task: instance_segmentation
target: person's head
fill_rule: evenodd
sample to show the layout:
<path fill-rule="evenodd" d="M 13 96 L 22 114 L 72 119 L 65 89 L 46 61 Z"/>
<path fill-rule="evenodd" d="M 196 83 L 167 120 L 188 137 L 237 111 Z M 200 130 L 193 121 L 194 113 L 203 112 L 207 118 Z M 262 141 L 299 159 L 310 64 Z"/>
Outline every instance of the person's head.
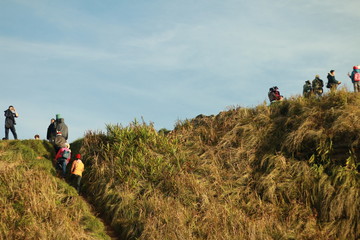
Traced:
<path fill-rule="evenodd" d="M 13 111 L 14 109 L 14 108 L 11 104 L 9 107 L 9 110 Z"/>
<path fill-rule="evenodd" d="M 275 89 L 272 88 L 270 88 L 269 91 L 271 92 Z"/>
<path fill-rule="evenodd" d="M 65 147 L 68 148 L 70 148 L 70 144 L 69 143 L 65 143 Z"/>
<path fill-rule="evenodd" d="M 39 140 L 40 138 L 40 137 L 37 133 L 34 137 L 34 139 Z"/>
<path fill-rule="evenodd" d="M 320 76 L 318 74 L 314 77 L 316 78 L 320 78 Z"/>
<path fill-rule="evenodd" d="M 81 155 L 80 154 L 76 154 L 75 157 L 75 159 L 81 159 Z"/>
<path fill-rule="evenodd" d="M 310 80 L 308 80 L 304 82 L 307 84 L 310 84 Z"/>
<path fill-rule="evenodd" d="M 51 120 L 51 123 L 54 123 L 55 121 L 55 119 L 53 117 Z"/>
<path fill-rule="evenodd" d="M 278 90 L 278 87 L 276 86 L 273 87 L 274 90 Z"/>
<path fill-rule="evenodd" d="M 335 70 L 330 70 L 330 73 L 334 75 L 335 74 Z"/>
<path fill-rule="evenodd" d="M 359 66 L 354 66 L 353 69 L 355 70 L 359 69 Z"/>

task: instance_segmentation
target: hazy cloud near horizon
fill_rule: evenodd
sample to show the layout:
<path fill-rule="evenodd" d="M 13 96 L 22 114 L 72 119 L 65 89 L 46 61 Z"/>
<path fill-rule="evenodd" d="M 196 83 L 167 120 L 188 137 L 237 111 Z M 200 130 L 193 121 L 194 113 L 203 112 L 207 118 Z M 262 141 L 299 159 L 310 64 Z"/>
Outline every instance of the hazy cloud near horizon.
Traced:
<path fill-rule="evenodd" d="M 0 101 L 4 110 L 12 103 L 20 113 L 17 129 L 20 138 L 31 138 L 37 133 L 44 137 L 50 119 L 60 112 L 70 128 L 70 142 L 80 137 L 88 130 L 104 129 L 105 124 L 110 123 L 126 125 L 137 117 L 155 123 L 156 128 L 171 128 L 178 119 L 192 118 L 199 114 L 216 114 L 231 105 L 254 106 L 263 102 L 266 98 L 268 88 L 276 84 L 285 97 L 301 93 L 303 83 L 318 74 L 325 80 L 329 69 L 335 69 L 339 80 L 344 82 L 351 89 L 350 81 L 346 75 L 355 64 L 360 64 L 357 47 L 360 35 L 356 28 L 359 16 L 360 1 L 282 1 L 270 2 L 263 0 L 248 1 L 234 0 L 166 1 L 162 0 L 129 2 L 115 1 L 66 1 L 56 2 L 15 0 L 0 3 L 0 59 L 3 90 Z"/>

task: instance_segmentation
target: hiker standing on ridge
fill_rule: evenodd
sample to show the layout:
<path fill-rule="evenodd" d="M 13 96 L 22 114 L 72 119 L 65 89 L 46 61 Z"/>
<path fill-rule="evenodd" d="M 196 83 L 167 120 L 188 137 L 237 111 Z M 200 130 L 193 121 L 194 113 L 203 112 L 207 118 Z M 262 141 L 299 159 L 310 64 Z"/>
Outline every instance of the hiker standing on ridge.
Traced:
<path fill-rule="evenodd" d="M 81 155 L 80 154 L 76 154 L 75 159 L 72 164 L 71 171 L 72 176 L 73 180 L 73 186 L 77 188 L 76 189 L 80 194 L 80 184 L 82 176 L 82 174 L 84 170 L 84 165 L 81 159 Z"/>
<path fill-rule="evenodd" d="M 54 161 L 57 171 L 62 173 L 58 175 L 61 175 L 64 179 L 66 175 L 66 167 L 69 162 L 71 158 L 71 154 L 70 145 L 68 144 L 66 144 L 66 146 L 60 149 L 59 150 L 56 155 Z"/>
<path fill-rule="evenodd" d="M 311 96 L 312 90 L 312 86 L 310 82 L 310 80 L 307 80 L 303 86 L 303 95 L 305 98 L 309 98 Z"/>
<path fill-rule="evenodd" d="M 351 76 L 349 72 L 348 75 L 350 78 L 353 84 L 354 90 L 354 92 L 360 92 L 360 71 L 359 66 L 354 66 L 351 74 Z"/>
<path fill-rule="evenodd" d="M 9 138 L 9 131 L 10 129 L 12 133 L 15 140 L 17 139 L 17 135 L 15 127 L 16 123 L 15 118 L 17 118 L 19 116 L 14 107 L 10 105 L 8 109 L 4 111 L 5 121 L 5 136 L 4 140 L 8 140 Z"/>
<path fill-rule="evenodd" d="M 57 132 L 56 131 L 55 119 L 53 118 L 52 117 L 50 125 L 48 126 L 47 133 L 47 140 L 52 143 L 54 143 Z"/>
<path fill-rule="evenodd" d="M 312 85 L 313 91 L 316 97 L 321 97 L 323 92 L 323 88 L 324 84 L 323 85 L 323 80 L 321 80 L 319 75 L 316 75 L 314 80 L 312 81 Z"/>
<path fill-rule="evenodd" d="M 336 80 L 335 77 L 335 70 L 331 70 L 328 74 L 327 78 L 328 80 L 327 87 L 330 88 L 331 92 L 336 91 L 339 84 L 340 86 L 341 82 Z"/>
<path fill-rule="evenodd" d="M 68 128 L 64 121 L 64 118 L 59 118 L 57 121 L 56 126 L 56 130 L 61 132 L 63 137 L 64 137 L 66 141 L 68 138 Z"/>

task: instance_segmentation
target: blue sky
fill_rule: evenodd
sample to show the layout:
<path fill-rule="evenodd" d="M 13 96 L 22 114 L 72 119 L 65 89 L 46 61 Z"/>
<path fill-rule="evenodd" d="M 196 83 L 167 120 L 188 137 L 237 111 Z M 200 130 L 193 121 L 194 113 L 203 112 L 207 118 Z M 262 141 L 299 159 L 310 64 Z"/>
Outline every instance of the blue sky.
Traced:
<path fill-rule="evenodd" d="M 88 130 L 103 130 L 108 123 L 127 125 L 136 118 L 155 123 L 155 127 L 172 129 L 176 121 L 194 117 L 200 114 L 216 114 L 232 106 L 252 107 L 265 102 L 269 87 L 277 85 L 285 97 L 300 94 L 305 80 L 312 80 L 317 73 L 324 81 L 330 68 L 336 70 L 337 78 L 350 88 L 350 81 L 346 75 L 354 65 L 360 64 L 359 53 L 360 33 L 359 29 L 360 1 L 350 0 L 339 1 L 301 0 L 288 1 L 244 0 L 226 0 L 222 1 L 208 0 L 142 0 L 130 1 L 110 0 L 106 1 L 82 0 L 47 1 L 35 0 L 0 0 L 0 70 L 1 86 L 0 105 L 5 111 L 9 105 L 14 105 L 19 113 L 17 129 L 20 140 L 31 138 L 38 133 L 44 139 L 49 120 L 60 112 L 69 128 L 70 142 L 79 138 Z"/>

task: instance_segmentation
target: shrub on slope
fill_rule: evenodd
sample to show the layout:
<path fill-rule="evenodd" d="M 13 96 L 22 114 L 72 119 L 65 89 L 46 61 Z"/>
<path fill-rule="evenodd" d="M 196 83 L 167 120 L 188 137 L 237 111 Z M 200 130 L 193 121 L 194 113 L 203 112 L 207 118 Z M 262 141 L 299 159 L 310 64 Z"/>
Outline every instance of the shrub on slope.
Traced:
<path fill-rule="evenodd" d="M 51 156 L 52 147 L 49 143 L 37 140 L 27 140 L 23 141 L 4 141 L 0 142 L 0 207 L 1 211 L 0 220 L 0 239 L 109 239 L 105 234 L 103 224 L 90 213 L 89 206 L 77 196 L 77 193 L 63 181 L 53 176 L 55 172 L 50 160 Z"/>

